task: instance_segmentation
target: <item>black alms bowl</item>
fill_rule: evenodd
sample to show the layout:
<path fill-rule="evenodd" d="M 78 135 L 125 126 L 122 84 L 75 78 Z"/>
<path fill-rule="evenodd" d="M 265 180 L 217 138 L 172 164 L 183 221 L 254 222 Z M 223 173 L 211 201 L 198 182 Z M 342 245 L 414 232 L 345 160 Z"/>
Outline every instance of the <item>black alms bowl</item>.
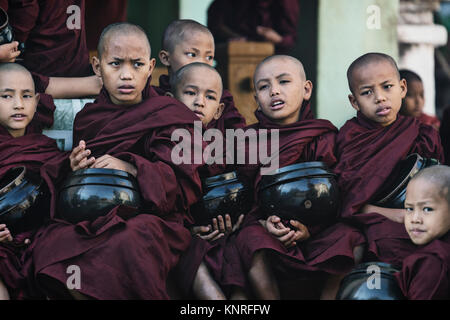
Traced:
<path fill-rule="evenodd" d="M 203 181 L 204 195 L 202 199 L 191 207 L 191 212 L 195 221 L 195 225 L 206 225 L 211 224 L 211 220 L 221 214 L 225 219 L 225 214 L 229 214 L 231 218 L 232 223 L 235 223 L 239 215 L 248 213 L 252 205 L 250 189 L 246 183 L 243 180 L 239 179 L 236 172 L 231 172 L 207 178 Z"/>
<path fill-rule="evenodd" d="M 273 175 L 264 175 L 261 180 L 258 195 L 260 207 L 265 216 L 276 215 L 285 220 L 293 219 L 301 222 L 306 225 L 327 224 L 331 223 L 336 219 L 340 201 L 339 189 L 333 173 L 328 169 L 325 163 L 321 162 L 305 162 L 291 165 L 277 169 Z"/>
<path fill-rule="evenodd" d="M 337 294 L 337 300 L 404 300 L 405 298 L 400 288 L 394 275 L 398 270 L 391 265 L 386 263 L 376 262 L 370 262 L 358 265 L 348 274 L 343 279 Z"/>
<path fill-rule="evenodd" d="M 396 208 L 404 208 L 404 203 L 406 195 L 406 187 L 413 176 L 423 169 L 430 166 L 439 164 L 438 160 L 430 158 L 422 158 L 418 153 L 414 153 L 398 163 L 393 170 L 391 176 L 387 182 L 382 186 L 372 202 L 374 204 L 381 207 Z"/>
<path fill-rule="evenodd" d="M 92 221 L 101 216 L 105 215 L 115 207 L 119 205 L 123 205 L 138 209 L 140 208 L 141 201 L 138 183 L 134 176 L 124 171 L 119 170 L 98 168 L 100 169 L 84 169 L 75 171 L 70 174 L 64 182 L 59 192 L 58 205 L 57 209 L 62 218 L 72 223 L 88 220 Z"/>
<path fill-rule="evenodd" d="M 41 179 L 37 176 L 28 171 L 23 166 L 10 169 L 5 174 L 0 180 L 0 224 L 5 224 L 13 233 L 17 233 L 32 229 L 42 223 L 45 215 L 48 215 L 48 193 Z"/>

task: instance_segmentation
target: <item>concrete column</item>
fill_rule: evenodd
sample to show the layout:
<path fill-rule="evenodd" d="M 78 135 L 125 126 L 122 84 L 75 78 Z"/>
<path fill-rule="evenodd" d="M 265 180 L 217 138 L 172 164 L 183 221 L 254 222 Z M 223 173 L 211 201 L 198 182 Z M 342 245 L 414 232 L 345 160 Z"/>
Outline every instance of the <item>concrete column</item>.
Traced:
<path fill-rule="evenodd" d="M 398 34 L 399 47 L 400 51 L 399 67 L 412 70 L 418 74 L 423 80 L 425 95 L 425 103 L 424 112 L 433 115 L 436 113 L 435 102 L 435 66 L 434 55 L 435 47 L 441 46 L 447 44 L 447 30 L 442 26 L 433 24 L 433 12 L 439 8 L 439 0 L 401 0 L 400 4 Z"/>

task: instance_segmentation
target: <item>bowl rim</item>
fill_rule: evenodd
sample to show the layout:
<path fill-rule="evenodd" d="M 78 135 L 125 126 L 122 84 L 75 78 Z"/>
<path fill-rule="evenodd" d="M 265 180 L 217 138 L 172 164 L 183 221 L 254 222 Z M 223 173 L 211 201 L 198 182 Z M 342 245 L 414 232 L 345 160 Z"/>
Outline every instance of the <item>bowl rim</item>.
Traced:
<path fill-rule="evenodd" d="M 30 202 L 30 194 L 35 193 L 37 192 L 36 197 L 39 196 L 39 195 L 43 182 L 42 178 L 37 185 L 35 184 L 34 184 L 32 189 L 30 192 L 20 203 L 16 203 L 6 209 L 7 210 L 0 211 L 0 217 L 3 217 L 9 214 L 10 214 L 10 212 L 14 210 L 18 207 L 25 201 L 29 201 L 31 205 L 27 208 L 24 210 L 28 210 L 33 204 L 33 202 Z"/>
<path fill-rule="evenodd" d="M 124 177 L 130 177 L 135 179 L 137 177 L 135 177 L 126 171 L 117 169 L 103 168 L 87 168 L 85 169 L 81 169 L 74 171 L 73 171 L 68 174 L 66 179 L 73 176 L 92 175 L 116 175 Z"/>
<path fill-rule="evenodd" d="M 303 162 L 300 162 L 285 166 L 279 168 L 272 171 L 268 174 L 265 175 L 271 176 L 279 174 L 288 173 L 286 172 L 295 171 L 301 169 L 308 169 L 320 167 L 325 168 L 329 171 L 329 167 L 325 164 L 327 163 L 320 161 L 307 161 Z"/>
<path fill-rule="evenodd" d="M 2 188 L 0 190 L 0 197 L 7 194 L 10 191 L 16 186 L 17 186 L 22 183 L 22 182 L 25 178 L 26 171 L 26 167 L 24 166 L 19 166 L 17 167 L 13 167 L 7 170 L 4 175 L 5 176 L 10 172 L 18 170 L 20 170 L 19 174 L 15 176 L 15 178 L 10 182 Z"/>

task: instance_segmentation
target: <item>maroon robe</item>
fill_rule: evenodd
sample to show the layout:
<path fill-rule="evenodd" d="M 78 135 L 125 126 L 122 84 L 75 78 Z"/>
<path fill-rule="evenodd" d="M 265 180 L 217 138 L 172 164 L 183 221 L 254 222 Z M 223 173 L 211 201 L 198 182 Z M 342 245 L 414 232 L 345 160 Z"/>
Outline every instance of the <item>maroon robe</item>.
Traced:
<path fill-rule="evenodd" d="M 17 0 L 8 2 L 7 12 L 10 20 L 10 24 L 14 30 L 16 40 L 25 43 L 25 52 L 20 56 L 24 59 L 21 63 L 31 71 L 39 73 L 46 76 L 79 77 L 91 75 L 92 71 L 89 61 L 89 54 L 86 43 L 85 26 L 85 7 L 84 0 L 62 0 L 56 1 L 34 0 Z M 80 10 L 79 15 L 80 28 L 68 29 L 72 24 L 74 15 L 72 11 L 66 12 L 70 5 L 76 5 Z"/>
<path fill-rule="evenodd" d="M 221 31 L 223 25 L 230 29 L 235 33 L 252 41 L 266 41 L 261 36 L 256 33 L 257 26 L 261 26 L 268 27 L 273 29 L 282 36 L 282 42 L 276 46 L 276 53 L 286 53 L 295 46 L 297 35 L 297 29 L 300 12 L 299 0 L 283 0 L 279 1 L 273 0 L 249 0 L 245 1 L 233 0 L 215 0 L 210 6 L 208 10 L 208 27 L 214 35 L 216 42 L 226 42 L 230 37 Z"/>
<path fill-rule="evenodd" d="M 418 246 L 416 251 L 404 259 L 401 271 L 395 275 L 405 297 L 410 300 L 429 300 L 433 299 L 450 300 L 450 232 L 449 232 L 439 239 L 434 240 L 428 244 L 422 246 Z"/>
<path fill-rule="evenodd" d="M 53 279 L 62 288 L 68 279 L 67 266 L 76 265 L 81 268 L 81 293 L 96 299 L 167 299 L 166 280 L 168 272 L 177 262 L 181 253 L 188 248 L 191 236 L 182 223 L 192 220 L 187 213 L 188 207 L 201 197 L 201 185 L 197 170 L 199 165 L 174 165 L 171 159 L 171 151 L 176 142 L 170 140 L 174 129 L 184 129 L 193 135 L 193 124 L 196 116 L 175 99 L 158 96 L 149 86 L 150 80 L 143 94 L 144 102 L 131 106 L 120 106 L 112 103 L 104 88 L 96 101 L 87 105 L 77 114 L 74 125 L 74 146 L 83 138 L 95 158 L 107 154 L 132 163 L 138 169 L 137 178 L 145 206 L 137 216 L 129 217 L 136 211 L 120 205 L 103 217 L 90 221 L 83 221 L 74 225 L 58 219 L 57 211 L 53 205 L 51 212 L 55 220 L 42 234 L 34 252 L 36 276 L 40 285 L 47 287 L 49 283 L 45 279 Z M 49 177 L 54 179 L 54 172 L 61 171 L 58 166 L 51 165 L 44 168 Z"/>
<path fill-rule="evenodd" d="M 418 120 L 423 123 L 429 125 L 433 127 L 437 130 L 439 130 L 440 125 L 440 121 L 436 116 L 432 116 L 425 113 L 423 113 L 419 116 Z"/>
<path fill-rule="evenodd" d="M 41 166 L 54 158 L 63 156 L 63 154 L 57 147 L 55 141 L 42 134 L 27 132 L 23 137 L 13 138 L 6 129 L 0 126 L 0 178 L 10 169 L 19 166 L 25 166 L 27 171 L 39 174 Z M 34 294 L 28 290 L 27 284 L 28 280 L 32 275 L 30 268 L 31 254 L 34 244 L 34 236 L 37 230 L 27 230 L 13 235 L 13 242 L 0 244 L 0 277 L 7 287 L 13 300 L 28 297 Z M 26 246 L 22 243 L 27 238 L 31 240 L 31 245 Z"/>
<path fill-rule="evenodd" d="M 237 235 L 236 244 L 247 273 L 248 272 L 255 252 L 262 249 L 268 249 L 274 260 L 272 265 L 279 280 L 291 280 L 306 271 L 323 272 L 334 274 L 342 274 L 349 271 L 354 265 L 353 249 L 365 241 L 359 231 L 342 223 L 337 223 L 330 226 L 321 225 L 308 227 L 311 237 L 307 240 L 299 243 L 294 247 L 286 248 L 281 242 L 262 227 L 258 220 L 264 218 L 256 200 L 252 210 L 245 218 L 244 225 Z M 280 126 L 271 121 L 260 111 L 255 112 L 260 123 L 250 126 L 257 129 L 278 129 L 280 137 L 279 153 L 280 157 L 279 162 L 280 167 L 308 161 L 324 161 L 330 168 L 335 165 L 336 159 L 334 154 L 335 140 L 337 130 L 328 120 L 314 119 L 308 103 L 304 103 L 301 114 L 298 121 L 290 125 Z M 257 199 L 259 184 L 261 177 L 258 173 L 259 166 L 244 166 L 243 173 L 249 177 L 256 175 L 256 179 L 253 179 L 255 187 L 255 198 Z"/>
<path fill-rule="evenodd" d="M 87 46 L 90 51 L 96 51 L 99 39 L 102 32 L 105 27 L 113 23 L 124 22 L 127 20 L 127 6 L 128 0 L 86 0 L 85 4 L 86 6 L 86 30 Z"/>
<path fill-rule="evenodd" d="M 416 118 L 399 115 L 394 123 L 385 128 L 367 118 L 358 111 L 357 117 L 348 120 L 340 130 L 337 139 L 337 148 L 336 153 L 339 161 L 334 171 L 339 175 L 339 183 L 343 197 L 341 217 L 351 223 L 356 223 L 364 229 L 368 242 L 369 255 L 367 259 L 374 259 L 400 266 L 402 259 L 414 249 L 403 224 L 392 221 L 376 212 L 364 214 L 359 213 L 361 208 L 372 201 L 377 192 L 388 179 L 397 163 L 413 153 L 418 153 L 423 157 L 434 158 L 443 161 L 443 154 L 438 132 L 430 126 L 420 123 Z"/>

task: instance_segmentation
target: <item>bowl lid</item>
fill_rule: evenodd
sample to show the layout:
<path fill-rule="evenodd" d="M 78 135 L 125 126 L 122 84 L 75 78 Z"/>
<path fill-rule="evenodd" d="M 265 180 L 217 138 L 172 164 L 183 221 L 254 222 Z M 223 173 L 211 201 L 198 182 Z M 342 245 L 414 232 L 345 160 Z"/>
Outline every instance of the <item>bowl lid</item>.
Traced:
<path fill-rule="evenodd" d="M 212 187 L 220 184 L 224 182 L 229 182 L 235 180 L 237 180 L 237 175 L 235 171 L 231 171 L 233 172 L 230 172 L 222 174 L 207 178 L 204 181 L 205 186 L 210 187 Z"/>
<path fill-rule="evenodd" d="M 269 174 L 266 175 L 274 175 L 286 173 L 292 171 L 300 170 L 310 168 L 323 168 L 328 169 L 327 165 L 323 162 L 317 161 L 311 161 L 313 162 L 308 162 L 294 163 L 296 164 L 289 165 L 276 169 Z"/>
<path fill-rule="evenodd" d="M 376 266 L 380 268 L 380 272 L 383 274 L 392 275 L 397 272 L 399 272 L 399 271 L 394 265 L 387 263 L 375 261 L 376 262 L 368 262 L 360 264 L 354 267 L 354 269 L 348 275 L 352 274 L 363 273 L 367 274 L 367 269 L 371 266 Z"/>
<path fill-rule="evenodd" d="M 262 176 L 259 188 L 259 192 L 274 185 L 287 183 L 302 178 L 334 178 L 335 174 L 329 171 L 323 167 L 313 167 L 309 168 L 305 167 L 297 170 L 289 170 L 282 174 L 274 175 L 266 175 Z"/>

